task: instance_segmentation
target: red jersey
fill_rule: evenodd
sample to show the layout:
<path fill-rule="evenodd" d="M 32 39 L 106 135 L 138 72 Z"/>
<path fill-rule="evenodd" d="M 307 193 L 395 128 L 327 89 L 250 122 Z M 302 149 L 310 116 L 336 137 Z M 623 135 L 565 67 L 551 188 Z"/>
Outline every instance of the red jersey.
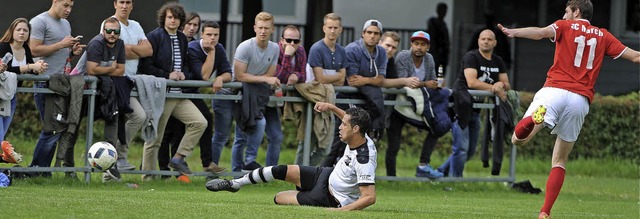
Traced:
<path fill-rule="evenodd" d="M 564 89 L 585 96 L 591 101 L 594 95 L 594 86 L 600 71 L 604 55 L 610 56 L 616 59 L 621 56 L 627 47 L 623 44 L 604 28 L 599 28 L 590 24 L 588 20 L 581 19 L 577 20 L 559 20 L 549 26 L 555 31 L 555 37 L 551 40 L 556 42 L 553 66 L 549 69 L 544 86 Z"/>

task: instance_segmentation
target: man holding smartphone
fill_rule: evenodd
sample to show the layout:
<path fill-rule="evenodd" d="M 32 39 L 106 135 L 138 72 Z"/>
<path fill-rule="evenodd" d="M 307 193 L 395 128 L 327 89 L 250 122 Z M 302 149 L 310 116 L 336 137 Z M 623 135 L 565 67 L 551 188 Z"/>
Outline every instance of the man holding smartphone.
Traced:
<path fill-rule="evenodd" d="M 62 74 L 66 65 L 73 57 L 81 54 L 85 45 L 81 45 L 78 38 L 71 37 L 71 28 L 69 22 L 65 19 L 69 16 L 74 4 L 74 0 L 52 0 L 52 4 L 49 10 L 38 15 L 30 20 L 32 28 L 29 45 L 33 56 L 39 57 L 50 65 L 45 74 L 49 75 L 58 74 Z M 49 167 L 53 158 L 54 151 L 56 143 L 61 136 L 61 132 L 45 132 L 44 129 L 41 133 L 35 148 L 32 162 L 29 166 L 45 167 Z M 34 97 L 40 116 L 41 121 L 44 121 L 44 108 L 45 98 L 44 94 L 36 93 Z M 39 88 L 47 87 L 46 82 L 39 82 L 34 85 Z M 45 173 L 44 176 L 50 176 L 50 173 Z"/>

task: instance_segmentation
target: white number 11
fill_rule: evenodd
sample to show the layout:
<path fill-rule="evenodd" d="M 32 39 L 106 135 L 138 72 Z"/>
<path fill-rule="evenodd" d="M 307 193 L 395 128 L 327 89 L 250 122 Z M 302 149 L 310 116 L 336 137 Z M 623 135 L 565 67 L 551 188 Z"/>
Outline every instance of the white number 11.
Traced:
<path fill-rule="evenodd" d="M 574 39 L 574 42 L 578 44 L 574 61 L 574 66 L 579 67 L 581 66 L 581 63 L 585 47 L 585 36 L 579 36 Z M 586 43 L 589 47 L 589 52 L 588 59 L 586 67 L 588 69 L 592 69 L 593 67 L 593 62 L 595 55 L 595 50 L 597 42 L 596 38 L 592 38 L 588 40 L 587 39 Z"/>

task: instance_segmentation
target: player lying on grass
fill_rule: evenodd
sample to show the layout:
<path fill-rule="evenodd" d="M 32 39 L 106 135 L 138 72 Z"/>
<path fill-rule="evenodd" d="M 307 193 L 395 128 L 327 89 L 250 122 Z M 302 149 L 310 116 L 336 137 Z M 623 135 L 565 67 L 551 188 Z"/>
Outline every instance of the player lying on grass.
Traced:
<path fill-rule="evenodd" d="M 344 111 L 329 103 L 318 102 L 313 109 L 319 112 L 330 110 L 335 113 L 342 121 L 339 131 L 340 140 L 347 144 L 347 148 L 335 167 L 317 167 L 293 165 L 282 165 L 263 167 L 255 170 L 238 179 L 231 180 L 223 179 L 215 179 L 206 183 L 206 189 L 216 192 L 224 190 L 236 193 L 242 186 L 251 184 L 264 183 L 277 179 L 292 183 L 296 186 L 296 190 L 291 190 L 280 192 L 274 198 L 275 204 L 290 205 L 302 205 L 328 207 L 332 210 L 358 210 L 363 209 L 374 204 L 376 199 L 375 186 L 375 175 L 377 151 L 373 141 L 365 135 L 371 126 L 371 120 L 366 111 L 360 108 L 351 108 Z"/>

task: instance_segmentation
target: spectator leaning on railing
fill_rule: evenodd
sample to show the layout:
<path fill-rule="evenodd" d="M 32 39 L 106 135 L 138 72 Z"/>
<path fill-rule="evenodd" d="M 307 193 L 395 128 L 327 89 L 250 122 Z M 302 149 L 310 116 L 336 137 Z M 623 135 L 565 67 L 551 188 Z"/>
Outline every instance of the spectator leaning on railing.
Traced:
<path fill-rule="evenodd" d="M 306 68 L 306 83 L 297 85 L 296 86 L 297 91 L 309 101 L 335 103 L 335 96 L 334 85 L 343 86 L 346 73 L 346 51 L 341 45 L 337 44 L 337 40 L 343 29 L 341 23 L 341 17 L 335 13 L 329 13 L 324 16 L 322 29 L 324 33 L 324 38 L 313 44 L 309 51 Z M 330 148 L 334 127 L 332 120 L 333 115 L 328 112 L 318 112 L 314 111 L 313 135 L 310 136 L 311 141 L 310 154 L 310 165 L 316 165 L 324 160 Z M 294 119 L 299 119 L 297 140 L 299 141 L 295 163 L 298 164 L 303 164 L 303 151 L 304 147 L 303 143 L 305 122 L 304 113 L 299 113 L 300 117 Z M 300 106 L 303 112 L 305 112 L 306 107 Z"/>
<path fill-rule="evenodd" d="M 44 72 L 48 66 L 43 60 L 36 61 L 35 63 L 28 44 L 29 42 L 29 36 L 31 31 L 31 27 L 27 19 L 23 18 L 19 18 L 13 21 L 0 40 L 0 56 L 3 57 L 7 54 L 11 54 L 11 59 L 5 63 L 0 63 L 0 73 L 5 72 L 5 74 L 14 73 L 14 74 L 33 73 L 39 74 Z M 10 107 L 2 107 L 3 109 L 0 115 L 0 141 L 3 141 L 11 123 L 15 112 L 17 99 L 16 98 L 15 93 L 7 93 L 13 97 L 8 100 L 1 100 L 4 102 L 9 102 Z M 10 86 L 17 87 L 21 86 L 22 82 L 18 82 L 15 84 L 6 84 L 11 82 L 1 78 L 0 84 L 3 84 L 2 88 L 4 89 Z"/>
<path fill-rule="evenodd" d="M 360 99 L 364 99 L 367 103 L 358 105 L 368 112 L 372 119 L 372 128 L 369 136 L 375 141 L 380 139 L 384 127 L 384 102 L 381 88 L 383 84 L 386 73 L 387 60 L 386 51 L 383 47 L 378 45 L 383 29 L 380 21 L 371 19 L 365 22 L 362 33 L 362 38 L 351 43 L 345 47 L 347 58 L 347 71 L 345 85 L 352 86 L 358 88 L 358 93 L 338 93 L 337 98 Z M 323 162 L 321 166 L 333 166 L 337 160 L 344 152 L 344 143 L 339 140 L 338 136 L 334 135 L 334 138 L 330 153 Z M 346 103 L 337 105 L 343 110 L 350 107 Z M 336 128 L 340 126 L 340 121 L 336 119 Z"/>
<path fill-rule="evenodd" d="M 185 80 L 190 72 L 188 67 L 187 42 L 186 36 L 179 29 L 185 19 L 185 13 L 182 5 L 174 2 L 170 2 L 163 5 L 158 11 L 158 22 L 160 26 L 146 35 L 154 51 L 151 57 L 141 59 L 139 71 L 140 73 L 173 80 Z M 189 175 L 193 173 L 186 164 L 185 158 L 191 154 L 193 149 L 202 135 L 207 125 L 207 121 L 194 104 L 188 99 L 166 99 L 163 112 L 159 120 L 157 132 L 157 138 L 153 141 L 146 141 L 144 146 L 142 170 L 155 170 L 158 164 L 157 159 L 158 149 L 162 140 L 167 121 L 171 115 L 175 117 L 186 125 L 186 129 L 185 134 L 181 141 L 177 152 L 170 161 L 169 166 L 185 175 Z M 181 93 L 183 88 L 175 87 L 171 87 L 168 92 L 173 93 Z M 143 180 L 148 180 L 154 177 L 150 175 L 143 175 Z"/>
<path fill-rule="evenodd" d="M 237 48 L 234 57 L 233 72 L 237 81 L 242 82 L 242 91 L 243 97 L 234 116 L 236 120 L 236 137 L 234 140 L 232 151 L 232 167 L 233 171 L 241 171 L 239 170 L 251 171 L 262 166 L 256 162 L 258 150 L 263 138 L 266 125 L 266 118 L 262 115 L 272 89 L 280 87 L 280 81 L 275 75 L 279 49 L 277 44 L 268 40 L 274 29 L 274 16 L 266 12 L 260 12 L 255 18 L 255 22 L 254 29 L 256 36 L 241 43 Z M 246 146 L 246 155 L 243 151 Z"/>
<path fill-rule="evenodd" d="M 473 98 L 468 92 L 469 89 L 491 91 L 504 100 L 506 99 L 506 92 L 510 87 L 505 65 L 501 58 L 493 53 L 496 43 L 495 33 L 488 29 L 481 32 L 478 41 L 479 49 L 470 51 L 463 56 L 462 65 L 463 69 L 453 86 L 456 118 L 452 127 L 453 138 L 452 151 L 452 155 L 437 169 L 446 176 L 453 177 L 462 177 L 465 163 L 472 157 L 476 150 L 480 128 L 479 110 L 472 107 L 474 102 L 483 102 L 483 98 L 477 99 Z"/>
<path fill-rule="evenodd" d="M 214 21 L 205 21 L 202 25 L 201 39 L 190 42 L 188 46 L 189 64 L 192 75 L 200 80 L 213 80 L 213 93 L 219 92 L 222 88 L 223 83 L 231 82 L 231 67 L 226 57 L 226 52 L 222 44 L 218 43 L 220 32 L 220 27 L 218 23 Z M 227 168 L 219 167 L 218 164 L 223 145 L 228 141 L 218 142 L 214 141 L 211 132 L 212 127 L 216 128 L 215 133 L 227 131 L 226 139 L 228 139 L 228 133 L 231 127 L 231 117 L 230 104 L 228 111 L 220 112 L 216 112 L 216 121 L 215 126 L 208 108 L 202 99 L 191 99 L 200 110 L 209 122 L 206 130 L 200 140 L 201 156 L 202 164 L 205 171 L 216 173 L 224 172 Z M 215 102 L 219 101 L 234 102 L 231 100 L 214 100 L 212 104 L 215 112 L 216 108 Z M 210 153 L 205 153 L 206 149 L 207 146 Z M 228 125 L 222 126 L 218 126 L 227 123 L 228 120 Z"/>
<path fill-rule="evenodd" d="M 80 44 L 80 37 L 71 37 L 71 28 L 69 23 L 66 19 L 70 14 L 74 4 L 74 0 L 53 0 L 49 10 L 38 15 L 30 20 L 32 28 L 29 45 L 32 55 L 36 57 L 40 57 L 44 62 L 48 63 L 49 67 L 45 72 L 46 75 L 64 74 L 66 69 L 71 70 L 66 67 L 73 57 L 80 55 L 85 45 Z M 61 132 L 47 131 L 43 128 L 35 148 L 32 163 L 28 166 L 45 167 L 50 167 L 52 161 L 56 144 L 61 135 Z M 34 99 L 39 112 L 41 121 L 45 121 L 45 103 L 46 95 L 42 93 L 35 93 Z M 34 87 L 43 88 L 47 87 L 47 82 L 37 82 Z M 50 173 L 45 173 L 44 176 L 50 176 Z"/>

